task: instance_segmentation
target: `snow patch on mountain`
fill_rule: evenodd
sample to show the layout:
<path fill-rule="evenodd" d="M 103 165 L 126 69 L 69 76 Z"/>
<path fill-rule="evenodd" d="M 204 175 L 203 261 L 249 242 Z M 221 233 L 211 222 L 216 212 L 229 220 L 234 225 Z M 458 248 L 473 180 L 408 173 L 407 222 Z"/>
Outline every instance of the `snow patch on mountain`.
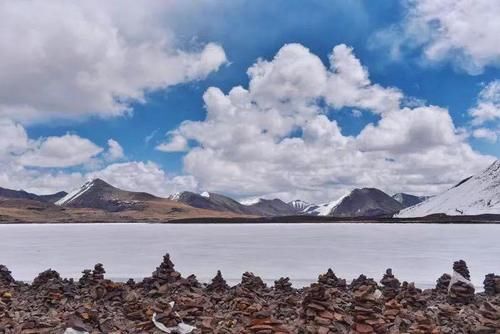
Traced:
<path fill-rule="evenodd" d="M 288 202 L 287 204 L 298 211 L 302 211 L 308 207 L 312 204 L 298 199 Z"/>
<path fill-rule="evenodd" d="M 262 198 L 250 198 L 252 199 L 248 199 L 239 201 L 239 203 L 246 206 L 250 206 L 255 205 L 261 202 L 262 200 Z"/>
<path fill-rule="evenodd" d="M 173 201 L 178 201 L 182 193 L 181 192 L 177 192 L 173 194 L 171 194 L 171 195 L 166 198 Z"/>
<path fill-rule="evenodd" d="M 85 183 L 79 188 L 76 189 L 72 191 L 62 198 L 56 202 L 55 203 L 55 204 L 60 206 L 69 204 L 70 203 L 91 189 L 94 185 L 94 180 L 92 180 Z"/>
<path fill-rule="evenodd" d="M 479 174 L 463 181 L 454 187 L 426 201 L 401 211 L 394 216 L 400 218 L 421 217 L 433 214 L 444 214 L 452 216 L 465 215 L 500 214 L 500 160 L 497 160 L 485 170 Z"/>
<path fill-rule="evenodd" d="M 310 205 L 303 210 L 303 213 L 320 216 L 326 216 L 330 215 L 333 210 L 338 206 L 345 197 L 349 196 L 349 193 L 342 196 L 338 199 L 334 201 L 317 205 L 315 204 Z"/>

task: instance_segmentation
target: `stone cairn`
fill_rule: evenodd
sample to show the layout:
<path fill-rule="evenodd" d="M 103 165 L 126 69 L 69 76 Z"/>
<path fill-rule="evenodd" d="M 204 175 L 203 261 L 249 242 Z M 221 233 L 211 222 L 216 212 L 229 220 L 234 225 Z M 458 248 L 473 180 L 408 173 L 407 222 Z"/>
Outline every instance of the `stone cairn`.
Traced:
<path fill-rule="evenodd" d="M 230 288 L 225 279 L 224 279 L 220 270 L 218 270 L 216 276 L 212 279 L 211 283 L 207 285 L 207 291 L 223 292 L 229 289 Z"/>
<path fill-rule="evenodd" d="M 304 333 L 318 333 L 325 334 L 330 332 L 330 329 L 334 330 L 339 329 L 341 333 L 343 332 L 347 332 L 347 324 L 342 313 L 338 313 L 335 307 L 335 303 L 327 292 L 327 288 L 325 285 L 318 283 L 314 283 L 309 288 L 302 302 L 302 313 L 300 314 L 304 327 Z"/>
<path fill-rule="evenodd" d="M 409 329 L 409 333 L 414 334 L 438 334 L 440 333 L 439 329 L 436 325 L 433 314 L 429 311 L 425 312 L 421 310 L 414 313 L 414 320 L 415 320 Z"/>
<path fill-rule="evenodd" d="M 400 288 L 401 284 L 399 280 L 393 275 L 392 270 L 391 268 L 387 269 L 385 274 L 380 282 L 383 286 L 382 291 L 383 295 L 386 300 L 389 300 L 394 298 L 398 295 Z"/>
<path fill-rule="evenodd" d="M 449 285 L 451 281 L 451 277 L 449 274 L 445 273 L 436 281 L 436 286 L 435 290 L 440 293 L 445 293 L 445 295 L 448 291 Z"/>
<path fill-rule="evenodd" d="M 352 291 L 353 289 L 353 291 L 362 286 L 368 284 L 377 284 L 371 278 L 367 278 L 364 274 L 361 274 L 358 278 L 354 279 L 349 286 Z"/>
<path fill-rule="evenodd" d="M 82 276 L 79 280 L 79 284 L 82 286 L 85 286 L 90 284 L 92 280 L 92 270 L 88 269 L 86 269 L 82 271 Z"/>
<path fill-rule="evenodd" d="M 413 309 L 425 309 L 427 302 L 426 297 L 422 294 L 422 290 L 417 288 L 413 282 L 409 283 L 405 281 L 402 285 L 398 298 L 401 302 L 404 307 L 410 307 Z"/>
<path fill-rule="evenodd" d="M 170 255 L 167 253 L 163 258 L 163 260 L 159 267 L 153 272 L 151 278 L 145 278 L 143 282 L 144 282 L 145 286 L 150 289 L 154 287 L 158 289 L 162 285 L 169 283 L 174 283 L 178 281 L 182 278 L 180 273 L 174 269 L 175 265 L 173 263 L 170 259 Z"/>
<path fill-rule="evenodd" d="M 58 272 L 49 269 L 39 274 L 32 282 L 31 289 L 38 291 L 38 298 L 43 301 L 44 304 L 49 305 L 57 305 L 63 299 L 64 293 L 64 284 Z"/>
<path fill-rule="evenodd" d="M 62 280 L 58 272 L 51 269 L 49 269 L 41 273 L 33 280 L 32 287 L 38 288 L 49 283 L 58 283 L 62 282 Z"/>
<path fill-rule="evenodd" d="M 11 275 L 11 271 L 5 266 L 0 264 L 0 286 L 9 286 L 15 283 L 15 281 Z"/>
<path fill-rule="evenodd" d="M 274 290 L 280 292 L 288 293 L 293 291 L 292 283 L 290 282 L 290 278 L 288 277 L 285 278 L 281 277 L 281 278 L 275 281 L 274 284 Z"/>
<path fill-rule="evenodd" d="M 475 290 L 473 285 L 469 283 L 459 281 L 452 284 L 449 289 L 449 293 L 448 297 L 451 303 L 464 304 L 470 303 L 474 300 L 474 296 Z M 470 280 L 470 273 L 464 260 L 460 260 L 455 262 L 453 266 L 453 270 L 465 278 L 465 279 Z"/>
<path fill-rule="evenodd" d="M 99 282 L 103 280 L 104 280 L 105 268 L 104 270 L 103 264 L 99 263 L 94 266 L 94 270 L 92 271 L 92 275 L 91 277 L 93 282 Z"/>
<path fill-rule="evenodd" d="M 242 279 L 240 285 L 244 288 L 253 291 L 257 291 L 264 290 L 268 287 L 266 285 L 260 277 L 255 275 L 254 274 L 249 272 L 245 272 L 242 276 Z"/>
<path fill-rule="evenodd" d="M 500 276 L 498 276 L 492 273 L 485 275 L 484 286 L 484 290 L 485 294 L 492 296 L 498 294 L 500 294 Z"/>
<path fill-rule="evenodd" d="M 15 281 L 11 275 L 11 273 L 6 266 L 0 264 L 0 319 L 5 319 L 10 318 L 9 311 L 9 305 L 13 296 L 11 289 L 15 284 Z"/>
<path fill-rule="evenodd" d="M 368 279 L 365 277 L 360 277 L 350 286 L 354 286 L 352 312 L 354 318 L 354 322 L 352 326 L 354 333 L 362 333 L 366 334 L 373 333 L 385 333 L 386 324 L 382 315 L 382 304 L 381 293 L 377 288 L 377 284 L 372 279 Z"/>
<path fill-rule="evenodd" d="M 298 315 L 296 307 L 299 303 L 299 300 L 296 295 L 297 291 L 292 285 L 288 277 L 284 278 L 282 277 L 274 282 L 274 297 L 276 301 L 276 304 L 273 310 L 273 315 L 277 318 L 281 320 L 291 321 L 296 319 Z"/>
<path fill-rule="evenodd" d="M 346 281 L 345 279 L 339 279 L 335 274 L 331 268 L 329 268 L 325 274 L 323 274 L 319 275 L 318 279 L 318 283 L 331 287 L 341 288 L 345 288 L 347 286 Z"/>

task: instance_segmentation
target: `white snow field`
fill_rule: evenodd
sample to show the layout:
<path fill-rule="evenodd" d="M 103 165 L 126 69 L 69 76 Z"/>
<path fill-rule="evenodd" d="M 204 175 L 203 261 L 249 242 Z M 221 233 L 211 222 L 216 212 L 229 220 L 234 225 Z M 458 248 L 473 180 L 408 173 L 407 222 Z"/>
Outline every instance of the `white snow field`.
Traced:
<path fill-rule="evenodd" d="M 97 262 L 103 263 L 109 278 L 118 280 L 147 277 L 160 263 L 164 254 L 169 251 L 178 270 L 184 275 L 194 273 L 203 282 L 208 282 L 219 268 L 230 284 L 236 284 L 244 271 L 252 271 L 270 282 L 282 276 L 289 276 L 296 286 L 304 286 L 316 280 L 317 276 L 331 266 L 337 275 L 350 280 L 362 273 L 379 280 L 386 268 L 391 267 L 400 280 L 415 281 L 418 286 L 425 288 L 434 286 L 436 279 L 444 272 L 450 273 L 453 261 L 460 259 L 467 261 L 475 285 L 481 286 L 485 274 L 492 272 L 500 273 L 500 263 L 497 258 L 500 253 L 500 225 L 378 224 L 273 224 L 263 225 L 241 224 L 237 225 L 139 224 L 0 225 L 0 263 L 8 266 L 16 279 L 30 281 L 40 272 L 49 268 L 55 269 L 64 277 L 78 278 L 83 269 L 92 267 Z"/>
<path fill-rule="evenodd" d="M 395 215 L 395 217 L 407 218 L 410 217 L 422 217 L 432 214 L 443 213 L 451 216 L 464 215 L 500 214 L 500 160 L 497 160 L 485 170 L 454 187 L 440 194 L 414 206 L 406 209 Z"/>

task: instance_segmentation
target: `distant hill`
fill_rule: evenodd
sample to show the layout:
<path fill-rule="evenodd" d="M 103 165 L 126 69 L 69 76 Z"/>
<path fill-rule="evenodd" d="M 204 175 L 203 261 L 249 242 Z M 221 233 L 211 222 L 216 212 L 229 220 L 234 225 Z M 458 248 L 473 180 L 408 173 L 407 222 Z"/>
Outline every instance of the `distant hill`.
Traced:
<path fill-rule="evenodd" d="M 405 208 L 410 207 L 420 203 L 431 197 L 429 196 L 417 196 L 405 193 L 398 193 L 392 196 L 396 201 L 397 201 L 402 204 L 404 209 Z"/>
<path fill-rule="evenodd" d="M 355 189 L 348 194 L 334 201 L 316 205 L 311 205 L 304 209 L 304 213 L 314 215 L 340 217 L 375 217 L 392 215 L 402 209 L 403 205 L 393 198 L 379 189 L 373 188 L 362 188 L 360 189 Z"/>
<path fill-rule="evenodd" d="M 38 195 L 21 190 L 14 190 L 0 187 L 0 198 L 9 199 L 22 199 L 38 201 L 50 203 L 54 203 L 55 202 L 66 195 L 68 194 L 63 191 L 54 194 L 44 195 Z"/>
<path fill-rule="evenodd" d="M 422 217 L 437 214 L 445 214 L 450 216 L 469 215 L 500 214 L 500 160 L 498 160 L 480 173 L 474 176 L 465 179 L 450 189 L 421 203 L 401 211 L 396 217 L 406 218 L 413 217 Z"/>
<path fill-rule="evenodd" d="M 300 211 L 279 199 L 274 199 L 270 200 L 266 199 L 259 199 L 246 204 L 243 204 L 227 196 L 215 193 L 204 192 L 200 194 L 192 192 L 183 192 L 172 195 L 168 198 L 197 208 L 215 210 L 225 212 L 229 212 L 246 215 L 259 216 L 283 216 L 296 214 Z"/>
<path fill-rule="evenodd" d="M 87 182 L 79 188 L 71 192 L 56 202 L 57 205 L 69 207 L 102 209 L 109 212 L 129 210 L 140 210 L 144 208 L 144 202 L 151 201 L 159 198 L 147 193 L 141 192 L 132 192 L 119 189 L 111 185 L 100 179 L 94 179 L 94 180 Z"/>

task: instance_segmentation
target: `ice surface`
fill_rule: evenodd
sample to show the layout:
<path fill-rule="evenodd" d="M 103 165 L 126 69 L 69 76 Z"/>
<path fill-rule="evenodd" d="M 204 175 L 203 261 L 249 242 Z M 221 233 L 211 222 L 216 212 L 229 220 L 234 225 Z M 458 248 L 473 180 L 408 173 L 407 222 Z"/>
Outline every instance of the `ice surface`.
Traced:
<path fill-rule="evenodd" d="M 500 225 L 381 224 L 359 224 L 313 224 L 223 225 L 127 224 L 11 225 L 0 225 L 0 263 L 8 266 L 17 280 L 31 280 L 40 272 L 49 268 L 59 271 L 63 277 L 80 277 L 83 269 L 92 267 L 97 262 L 104 263 L 107 278 L 123 280 L 148 276 L 160 263 L 165 252 L 169 252 L 178 270 L 185 275 L 195 273 L 201 281 L 208 282 L 219 268 L 231 284 L 240 281 L 242 272 L 251 271 L 265 278 L 268 283 L 282 276 L 289 276 L 296 286 L 304 286 L 316 280 L 318 275 L 331 266 L 338 276 L 351 279 L 362 273 L 380 280 L 386 268 L 391 267 L 400 280 L 415 281 L 420 288 L 434 286 L 437 278 L 444 272 L 452 273 L 452 262 L 462 258 L 468 263 L 473 283 L 481 287 L 485 274 L 492 272 L 500 273 L 500 264 L 498 260 Z"/>

